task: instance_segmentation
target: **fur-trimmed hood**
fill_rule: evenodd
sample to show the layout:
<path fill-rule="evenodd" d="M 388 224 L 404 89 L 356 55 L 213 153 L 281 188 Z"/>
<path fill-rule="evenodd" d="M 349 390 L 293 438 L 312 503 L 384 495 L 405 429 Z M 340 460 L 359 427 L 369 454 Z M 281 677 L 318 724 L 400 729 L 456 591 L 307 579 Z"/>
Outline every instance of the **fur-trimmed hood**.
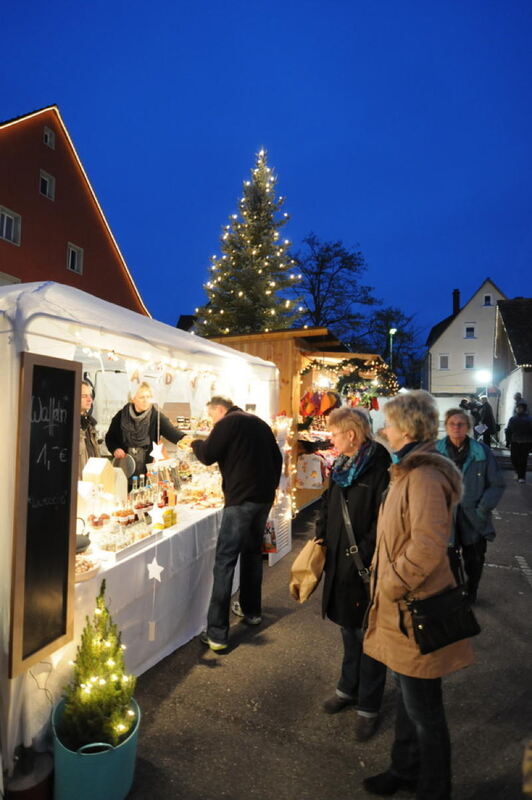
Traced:
<path fill-rule="evenodd" d="M 393 464 L 390 468 L 391 481 L 400 479 L 416 468 L 429 466 L 434 468 L 444 475 L 447 480 L 451 490 L 452 504 L 457 503 L 461 500 L 463 491 L 462 475 L 456 466 L 449 459 L 437 452 L 435 442 L 430 442 L 421 444 L 413 448 L 398 464 Z"/>

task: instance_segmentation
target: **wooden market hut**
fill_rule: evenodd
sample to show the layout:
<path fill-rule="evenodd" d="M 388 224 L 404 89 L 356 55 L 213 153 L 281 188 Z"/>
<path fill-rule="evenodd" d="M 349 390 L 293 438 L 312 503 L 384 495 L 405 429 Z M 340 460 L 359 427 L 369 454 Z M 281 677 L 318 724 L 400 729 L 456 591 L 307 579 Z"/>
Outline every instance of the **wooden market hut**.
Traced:
<path fill-rule="evenodd" d="M 242 352 L 262 358 L 275 364 L 279 371 L 279 399 L 278 414 L 284 414 L 293 419 L 293 430 L 297 431 L 300 403 L 302 395 L 315 381 L 317 371 L 312 368 L 316 361 L 333 366 L 347 359 L 357 359 L 362 363 L 383 362 L 380 355 L 353 353 L 325 327 L 309 328 L 212 337 L 212 341 L 224 344 Z M 295 494 L 295 504 L 298 510 L 313 502 L 324 489 L 296 489 Z M 297 441 L 297 436 L 293 436 L 293 453 L 294 465 L 301 448 Z M 300 374 L 307 369 L 305 376 Z"/>

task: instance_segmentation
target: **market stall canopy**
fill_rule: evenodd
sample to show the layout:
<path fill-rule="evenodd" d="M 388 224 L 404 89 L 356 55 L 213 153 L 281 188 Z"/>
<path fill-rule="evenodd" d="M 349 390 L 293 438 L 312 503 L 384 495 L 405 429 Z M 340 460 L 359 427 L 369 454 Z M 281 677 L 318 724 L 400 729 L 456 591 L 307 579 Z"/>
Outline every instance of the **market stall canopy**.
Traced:
<path fill-rule="evenodd" d="M 212 365 L 213 361 L 230 359 L 243 365 L 247 364 L 259 370 L 273 370 L 273 365 L 260 358 L 237 352 L 233 348 L 206 340 L 108 302 L 77 289 L 53 282 L 18 284 L 0 287 L 0 312 L 12 327 L 17 351 L 33 349 L 27 339 L 28 336 L 53 338 L 76 345 L 82 344 L 133 358 L 152 360 L 154 356 L 154 349 L 167 356 L 177 358 L 190 356 Z"/>

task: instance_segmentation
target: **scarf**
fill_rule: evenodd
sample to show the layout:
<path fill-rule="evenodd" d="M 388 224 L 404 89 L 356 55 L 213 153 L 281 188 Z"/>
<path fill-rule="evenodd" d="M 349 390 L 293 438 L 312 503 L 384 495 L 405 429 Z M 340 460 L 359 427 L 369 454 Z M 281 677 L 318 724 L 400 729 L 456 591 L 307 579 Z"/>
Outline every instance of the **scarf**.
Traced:
<path fill-rule="evenodd" d="M 366 440 L 354 456 L 340 455 L 334 463 L 331 475 L 333 480 L 341 487 L 349 487 L 365 469 L 376 451 L 376 443 L 370 440 Z"/>
<path fill-rule="evenodd" d="M 126 447 L 146 447 L 151 444 L 150 429 L 151 413 L 152 407 L 137 415 L 131 402 L 122 408 L 120 422 Z"/>

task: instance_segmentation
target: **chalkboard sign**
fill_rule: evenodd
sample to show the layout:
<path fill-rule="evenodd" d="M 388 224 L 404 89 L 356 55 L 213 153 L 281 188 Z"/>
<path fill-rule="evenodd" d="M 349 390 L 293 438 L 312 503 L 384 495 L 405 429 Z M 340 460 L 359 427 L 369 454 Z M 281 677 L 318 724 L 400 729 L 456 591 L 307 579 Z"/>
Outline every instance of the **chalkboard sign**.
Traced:
<path fill-rule="evenodd" d="M 79 451 L 81 363 L 26 353 L 22 353 L 15 515 L 15 537 L 12 606 L 11 653 L 11 676 L 18 674 L 63 645 L 73 637 L 73 607 L 77 478 Z"/>

